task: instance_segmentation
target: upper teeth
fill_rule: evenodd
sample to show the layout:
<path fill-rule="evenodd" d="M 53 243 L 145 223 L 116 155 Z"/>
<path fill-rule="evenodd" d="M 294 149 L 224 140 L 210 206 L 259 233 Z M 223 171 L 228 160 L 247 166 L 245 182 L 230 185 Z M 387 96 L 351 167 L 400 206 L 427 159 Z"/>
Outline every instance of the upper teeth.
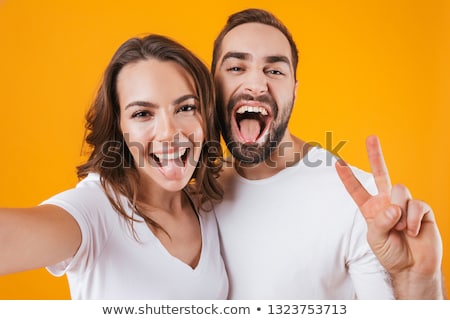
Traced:
<path fill-rule="evenodd" d="M 267 110 L 262 107 L 247 106 L 243 105 L 245 106 L 241 106 L 237 111 L 237 113 L 242 114 L 246 112 L 260 113 L 265 116 L 269 114 L 268 113 Z"/>
<path fill-rule="evenodd" d="M 163 160 L 171 160 L 180 158 L 183 154 L 184 155 L 187 150 L 187 148 L 181 148 L 177 151 L 179 152 L 167 153 L 154 153 L 154 154 L 158 159 Z"/>

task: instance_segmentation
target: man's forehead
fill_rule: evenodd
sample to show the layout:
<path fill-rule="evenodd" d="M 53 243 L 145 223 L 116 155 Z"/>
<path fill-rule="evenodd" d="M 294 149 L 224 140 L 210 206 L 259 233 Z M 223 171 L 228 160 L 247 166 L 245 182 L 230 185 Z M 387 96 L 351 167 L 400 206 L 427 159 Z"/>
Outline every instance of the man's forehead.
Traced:
<path fill-rule="evenodd" d="M 247 58 L 265 58 L 272 56 L 285 56 L 292 60 L 289 42 L 283 33 L 275 27 L 259 23 L 247 23 L 238 26 L 229 31 L 225 36 L 222 43 L 222 59 L 231 52 L 239 53 L 243 55 Z"/>

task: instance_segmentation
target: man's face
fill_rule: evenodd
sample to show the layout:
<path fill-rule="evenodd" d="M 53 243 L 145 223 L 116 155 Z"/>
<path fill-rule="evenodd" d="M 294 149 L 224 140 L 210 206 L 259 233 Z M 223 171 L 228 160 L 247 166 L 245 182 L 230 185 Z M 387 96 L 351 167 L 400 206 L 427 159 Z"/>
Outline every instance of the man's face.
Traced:
<path fill-rule="evenodd" d="M 288 40 L 277 28 L 258 23 L 247 23 L 234 28 L 224 37 L 218 59 L 216 71 L 214 77 L 218 92 L 218 99 L 217 103 L 223 136 L 227 146 L 237 160 L 251 164 L 256 164 L 264 161 L 283 138 L 288 124 L 295 97 L 296 84 L 292 62 L 291 51 Z"/>

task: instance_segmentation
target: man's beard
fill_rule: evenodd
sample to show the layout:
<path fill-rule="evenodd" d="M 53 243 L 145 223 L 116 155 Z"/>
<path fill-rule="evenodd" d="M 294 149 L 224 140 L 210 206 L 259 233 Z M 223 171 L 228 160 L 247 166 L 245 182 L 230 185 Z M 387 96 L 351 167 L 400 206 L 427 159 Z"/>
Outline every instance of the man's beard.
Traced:
<path fill-rule="evenodd" d="M 263 162 L 270 157 L 273 151 L 277 148 L 283 137 L 286 131 L 293 107 L 293 99 L 280 110 L 276 103 L 270 95 L 259 96 L 255 98 L 249 95 L 242 94 L 231 98 L 225 109 L 222 104 L 218 104 L 220 121 L 222 134 L 228 148 L 235 159 L 246 165 L 251 165 Z M 258 101 L 270 105 L 274 119 L 271 124 L 266 139 L 261 143 L 244 143 L 236 140 L 231 129 L 231 120 L 235 115 L 231 114 L 233 109 L 237 102 L 242 100 L 249 101 Z M 218 101 L 222 101 L 219 96 Z"/>

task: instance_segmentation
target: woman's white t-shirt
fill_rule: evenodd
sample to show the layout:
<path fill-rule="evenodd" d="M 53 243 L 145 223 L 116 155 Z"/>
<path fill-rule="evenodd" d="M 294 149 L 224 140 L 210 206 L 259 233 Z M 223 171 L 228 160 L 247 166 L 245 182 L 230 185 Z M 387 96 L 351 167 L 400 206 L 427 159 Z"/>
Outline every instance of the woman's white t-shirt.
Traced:
<path fill-rule="evenodd" d="M 46 268 L 56 277 L 67 273 L 72 299 L 79 299 L 195 299 L 226 299 L 228 289 L 228 280 L 221 256 L 216 221 L 213 213 L 199 213 L 202 238 L 201 258 L 195 269 L 170 254 L 150 230 L 141 217 L 135 217 L 139 220 L 134 223 L 136 238 L 123 217 L 116 212 L 109 201 L 100 183 L 98 174 L 90 174 L 73 189 L 61 193 L 41 203 L 55 205 L 64 209 L 74 217 L 78 223 L 82 234 L 82 242 L 75 256 L 67 260 Z"/>

